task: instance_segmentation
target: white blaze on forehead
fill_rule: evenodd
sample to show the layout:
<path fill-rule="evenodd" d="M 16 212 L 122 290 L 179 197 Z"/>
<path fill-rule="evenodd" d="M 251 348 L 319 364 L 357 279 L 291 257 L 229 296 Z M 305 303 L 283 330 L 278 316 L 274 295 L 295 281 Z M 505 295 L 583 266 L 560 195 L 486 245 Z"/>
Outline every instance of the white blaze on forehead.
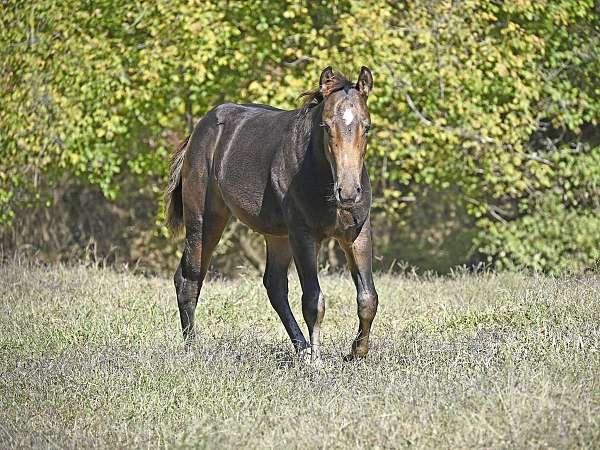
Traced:
<path fill-rule="evenodd" d="M 349 108 L 344 111 L 343 118 L 344 122 L 346 125 L 350 125 L 352 122 L 354 118 L 354 116 L 352 110 Z"/>

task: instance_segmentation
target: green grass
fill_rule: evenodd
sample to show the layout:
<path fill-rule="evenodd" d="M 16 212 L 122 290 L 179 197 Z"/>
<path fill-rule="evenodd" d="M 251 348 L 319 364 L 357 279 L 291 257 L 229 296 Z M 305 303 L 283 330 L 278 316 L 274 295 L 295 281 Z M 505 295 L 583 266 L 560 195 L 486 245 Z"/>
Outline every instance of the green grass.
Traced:
<path fill-rule="evenodd" d="M 600 448 L 600 276 L 591 274 L 575 278 L 555 278 L 517 274 L 461 274 L 446 278 L 377 275 L 381 306 L 373 329 L 371 351 L 366 360 L 345 364 L 340 357 L 347 352 L 356 326 L 356 310 L 353 286 L 348 276 L 323 276 L 322 283 L 327 303 L 323 334 L 324 363 L 320 368 L 296 361 L 278 318 L 270 306 L 260 279 L 251 276 L 234 281 L 207 281 L 198 314 L 200 341 L 190 354 L 183 353 L 172 281 L 90 268 L 42 267 L 12 263 L 0 266 L 0 447 L 121 447 L 368 448 Z M 290 295 L 298 318 L 300 290 L 295 276 L 291 275 Z"/>

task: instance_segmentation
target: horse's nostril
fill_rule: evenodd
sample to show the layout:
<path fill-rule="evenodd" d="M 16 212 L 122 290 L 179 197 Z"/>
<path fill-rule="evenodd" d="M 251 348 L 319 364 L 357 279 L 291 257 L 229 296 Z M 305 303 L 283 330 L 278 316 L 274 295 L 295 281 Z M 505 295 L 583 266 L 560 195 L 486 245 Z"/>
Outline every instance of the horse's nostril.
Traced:
<path fill-rule="evenodd" d="M 342 188 L 341 187 L 337 188 L 338 195 L 339 194 L 343 193 L 342 192 Z"/>
<path fill-rule="evenodd" d="M 356 192 L 360 194 L 362 192 L 362 188 L 359 186 L 357 186 L 356 190 L 358 191 Z"/>

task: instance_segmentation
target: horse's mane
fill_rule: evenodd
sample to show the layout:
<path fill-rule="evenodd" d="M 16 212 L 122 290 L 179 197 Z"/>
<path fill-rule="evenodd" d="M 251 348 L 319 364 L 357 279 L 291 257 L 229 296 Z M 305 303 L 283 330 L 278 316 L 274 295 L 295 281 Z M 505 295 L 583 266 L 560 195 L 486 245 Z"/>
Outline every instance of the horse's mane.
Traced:
<path fill-rule="evenodd" d="M 311 108 L 322 102 L 324 98 L 342 89 L 346 91 L 355 85 L 341 73 L 336 71 L 330 79 L 318 89 L 302 93 L 299 97 L 304 99 L 304 107 Z"/>

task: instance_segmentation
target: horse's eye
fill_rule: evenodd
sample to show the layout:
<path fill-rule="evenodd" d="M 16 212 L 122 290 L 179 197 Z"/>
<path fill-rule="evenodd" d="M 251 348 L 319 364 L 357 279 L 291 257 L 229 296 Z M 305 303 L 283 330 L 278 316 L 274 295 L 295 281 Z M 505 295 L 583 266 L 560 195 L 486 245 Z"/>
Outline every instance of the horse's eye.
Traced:
<path fill-rule="evenodd" d="M 325 122 L 321 122 L 319 125 L 320 127 L 326 129 L 324 130 L 329 131 L 329 124 L 328 126 Z"/>

